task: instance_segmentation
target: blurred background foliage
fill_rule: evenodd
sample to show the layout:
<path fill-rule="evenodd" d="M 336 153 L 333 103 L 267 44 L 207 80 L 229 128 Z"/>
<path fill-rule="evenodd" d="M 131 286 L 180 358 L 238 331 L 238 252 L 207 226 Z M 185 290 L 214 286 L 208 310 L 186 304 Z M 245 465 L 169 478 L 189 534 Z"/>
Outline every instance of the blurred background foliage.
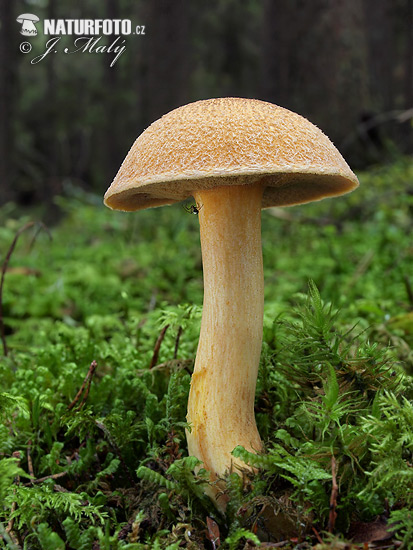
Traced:
<path fill-rule="evenodd" d="M 20 1 L 0 0 L 0 172 L 1 202 L 13 200 L 24 206 L 42 202 L 50 206 L 53 197 L 72 185 L 102 194 L 110 183 L 127 151 L 138 134 L 154 120 L 175 107 L 199 99 L 229 95 L 259 98 L 284 106 L 307 117 L 330 136 L 353 168 L 361 169 L 379 162 L 394 160 L 395 155 L 413 152 L 411 125 L 413 102 L 413 0 L 349 0 L 345 2 L 325 0 L 304 1 L 248 0 L 242 3 L 232 0 L 201 1 L 159 0 L 152 2 L 125 0 L 30 0 Z M 48 37 L 43 34 L 43 19 L 129 18 L 133 25 L 145 25 L 145 36 L 126 35 L 126 49 L 112 68 L 113 54 L 83 53 L 50 55 L 34 66 L 29 61 L 44 52 Z M 24 40 L 15 17 L 24 12 L 35 13 L 40 19 L 38 36 L 28 39 L 34 48 L 30 54 L 20 53 L 19 44 Z M 64 44 L 73 49 L 74 36 L 64 37 Z M 103 36 L 100 44 L 110 45 L 115 36 Z M 57 213 L 54 207 L 48 215 Z"/>

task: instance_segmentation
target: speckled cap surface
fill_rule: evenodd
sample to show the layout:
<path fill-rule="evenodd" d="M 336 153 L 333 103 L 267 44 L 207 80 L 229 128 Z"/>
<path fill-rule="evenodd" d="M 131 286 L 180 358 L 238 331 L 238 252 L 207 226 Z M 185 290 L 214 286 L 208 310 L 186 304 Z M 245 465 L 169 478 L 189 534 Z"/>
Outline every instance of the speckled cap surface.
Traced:
<path fill-rule="evenodd" d="M 150 125 L 136 140 L 104 197 L 105 204 L 112 209 L 131 211 L 169 204 L 183 200 L 191 196 L 194 190 L 210 189 L 215 186 L 247 185 L 260 180 L 264 183 L 263 207 L 295 205 L 343 194 L 351 191 L 358 186 L 358 180 L 334 145 L 324 133 L 302 116 L 270 103 L 253 99 L 235 98 L 218 98 L 194 102 L 171 111 Z"/>

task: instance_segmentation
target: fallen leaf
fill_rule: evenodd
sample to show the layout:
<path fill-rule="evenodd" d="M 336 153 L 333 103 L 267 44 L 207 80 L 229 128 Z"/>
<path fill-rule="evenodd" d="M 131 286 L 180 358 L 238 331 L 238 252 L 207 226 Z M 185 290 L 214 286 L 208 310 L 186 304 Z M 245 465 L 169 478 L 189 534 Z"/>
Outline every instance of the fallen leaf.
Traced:
<path fill-rule="evenodd" d="M 208 531 L 207 535 L 207 539 L 211 542 L 213 550 L 215 550 L 219 548 L 221 543 L 220 540 L 220 535 L 219 528 L 216 522 L 211 518 L 207 516 L 207 527 Z"/>
<path fill-rule="evenodd" d="M 355 543 L 368 543 L 386 540 L 392 538 L 393 534 L 388 531 L 388 525 L 386 519 L 379 516 L 372 522 L 365 523 L 363 522 L 357 522 L 353 523 L 350 529 L 349 536 Z"/>

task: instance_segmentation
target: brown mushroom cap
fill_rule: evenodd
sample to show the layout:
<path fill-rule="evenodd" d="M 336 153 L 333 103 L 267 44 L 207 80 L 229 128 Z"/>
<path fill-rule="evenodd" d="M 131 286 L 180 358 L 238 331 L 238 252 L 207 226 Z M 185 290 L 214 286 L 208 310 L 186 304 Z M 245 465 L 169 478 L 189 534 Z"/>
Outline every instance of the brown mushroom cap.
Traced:
<path fill-rule="evenodd" d="M 296 205 L 346 193 L 358 186 L 358 180 L 339 152 L 323 132 L 303 117 L 286 109 L 263 101 L 240 98 L 219 98 L 194 102 L 171 111 L 153 123 L 137 138 L 105 196 L 104 202 L 109 208 L 131 211 L 178 202 L 191 196 L 195 190 L 209 189 L 215 186 L 244 185 L 260 181 L 264 183 L 263 207 Z"/>

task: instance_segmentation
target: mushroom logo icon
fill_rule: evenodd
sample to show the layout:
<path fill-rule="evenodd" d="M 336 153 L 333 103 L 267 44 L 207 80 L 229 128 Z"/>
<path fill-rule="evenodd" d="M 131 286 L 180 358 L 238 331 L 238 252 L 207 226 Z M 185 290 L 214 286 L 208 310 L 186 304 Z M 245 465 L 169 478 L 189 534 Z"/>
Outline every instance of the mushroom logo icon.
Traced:
<path fill-rule="evenodd" d="M 22 14 L 17 17 L 16 21 L 22 25 L 20 32 L 23 36 L 36 36 L 38 32 L 35 25 L 39 20 L 37 16 L 33 14 Z"/>

